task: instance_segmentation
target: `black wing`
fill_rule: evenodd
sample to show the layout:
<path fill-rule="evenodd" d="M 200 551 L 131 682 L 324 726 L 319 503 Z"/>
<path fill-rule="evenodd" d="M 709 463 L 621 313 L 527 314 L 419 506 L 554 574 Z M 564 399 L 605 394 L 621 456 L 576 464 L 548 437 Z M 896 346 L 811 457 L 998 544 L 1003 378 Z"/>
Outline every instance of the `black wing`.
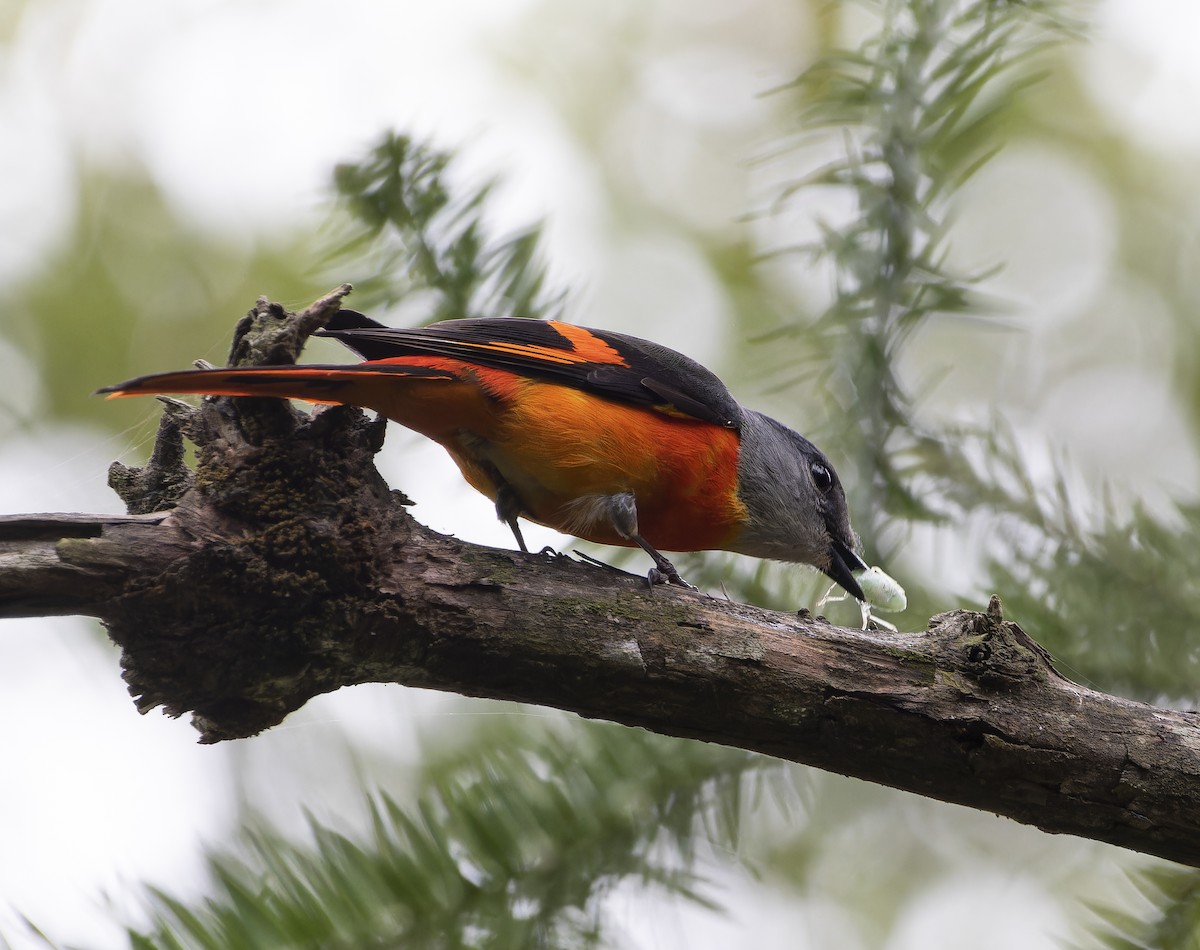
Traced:
<path fill-rule="evenodd" d="M 389 328 L 357 312 L 342 309 L 318 335 L 337 339 L 368 360 L 382 360 L 401 356 L 438 355 L 552 381 L 622 402 L 680 414 L 732 429 L 740 429 L 742 410 L 717 376 L 697 362 L 669 348 L 628 335 L 520 317 L 448 320 L 423 328 Z"/>

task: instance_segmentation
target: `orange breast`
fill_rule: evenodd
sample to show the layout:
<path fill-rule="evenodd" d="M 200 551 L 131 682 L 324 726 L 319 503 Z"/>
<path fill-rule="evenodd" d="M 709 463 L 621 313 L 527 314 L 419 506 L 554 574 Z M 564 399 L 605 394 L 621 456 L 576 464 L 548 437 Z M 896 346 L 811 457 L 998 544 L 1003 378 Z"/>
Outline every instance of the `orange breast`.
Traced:
<path fill-rule="evenodd" d="M 711 424 L 609 401 L 569 387 L 514 377 L 515 387 L 501 397 L 503 406 L 484 452 L 527 506 L 530 519 L 604 544 L 630 544 L 606 524 L 581 525 L 573 520 L 571 503 L 584 496 L 632 492 L 636 499 L 640 533 L 656 548 L 674 551 L 715 549 L 729 543 L 745 512 L 736 496 L 738 440 L 736 433 Z"/>
<path fill-rule="evenodd" d="M 441 443 L 449 451 L 469 483 L 494 501 L 497 489 L 488 469 L 494 469 L 515 491 L 531 520 L 600 543 L 629 546 L 607 523 L 584 527 L 572 521 L 571 503 L 585 496 L 632 492 L 636 500 L 640 533 L 657 549 L 672 551 L 721 549 L 731 542 L 746 512 L 736 494 L 739 441 L 736 433 L 709 423 L 610 401 L 573 388 L 454 360 L 417 357 L 392 360 L 452 370 L 458 381 L 394 379 L 367 403 L 392 419 Z"/>

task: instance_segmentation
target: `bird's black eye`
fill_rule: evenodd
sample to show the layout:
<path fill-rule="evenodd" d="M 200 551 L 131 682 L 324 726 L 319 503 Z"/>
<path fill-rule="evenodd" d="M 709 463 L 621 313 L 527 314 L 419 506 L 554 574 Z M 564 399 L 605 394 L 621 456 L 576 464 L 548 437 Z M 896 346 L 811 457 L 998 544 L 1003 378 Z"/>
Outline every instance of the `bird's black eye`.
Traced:
<path fill-rule="evenodd" d="M 833 482 L 832 475 L 828 467 L 819 462 L 813 462 L 810 469 L 815 483 L 818 489 L 823 493 L 831 489 Z"/>

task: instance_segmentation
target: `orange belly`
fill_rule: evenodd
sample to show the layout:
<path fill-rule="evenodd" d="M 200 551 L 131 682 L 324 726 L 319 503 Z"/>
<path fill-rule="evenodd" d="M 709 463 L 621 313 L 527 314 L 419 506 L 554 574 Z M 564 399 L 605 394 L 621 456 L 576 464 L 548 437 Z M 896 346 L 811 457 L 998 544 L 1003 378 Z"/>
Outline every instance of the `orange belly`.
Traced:
<path fill-rule="evenodd" d="M 497 489 L 492 470 L 513 488 L 530 520 L 604 544 L 631 545 L 606 523 L 579 524 L 577 499 L 628 492 L 635 496 L 640 534 L 657 549 L 675 551 L 720 549 L 732 542 L 746 512 L 736 495 L 739 440 L 737 433 L 709 423 L 610 401 L 576 389 L 450 360 L 432 360 L 426 357 L 412 361 L 453 371 L 458 380 L 396 382 L 367 403 L 396 421 L 441 443 L 452 455 L 469 484 L 495 501 Z"/>

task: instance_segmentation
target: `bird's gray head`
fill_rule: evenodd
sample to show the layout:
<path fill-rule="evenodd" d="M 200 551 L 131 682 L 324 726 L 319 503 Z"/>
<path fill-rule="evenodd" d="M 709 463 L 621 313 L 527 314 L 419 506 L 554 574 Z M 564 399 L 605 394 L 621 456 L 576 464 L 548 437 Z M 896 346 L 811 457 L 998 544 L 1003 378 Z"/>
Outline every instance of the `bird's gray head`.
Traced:
<path fill-rule="evenodd" d="M 769 417 L 750 410 L 743 410 L 739 460 L 739 496 L 747 511 L 747 524 L 731 549 L 760 558 L 809 563 L 824 572 L 856 598 L 863 599 L 862 590 L 850 571 L 868 567 L 855 552 L 856 538 L 851 528 L 844 491 L 837 475 L 827 458 L 807 439 Z"/>

